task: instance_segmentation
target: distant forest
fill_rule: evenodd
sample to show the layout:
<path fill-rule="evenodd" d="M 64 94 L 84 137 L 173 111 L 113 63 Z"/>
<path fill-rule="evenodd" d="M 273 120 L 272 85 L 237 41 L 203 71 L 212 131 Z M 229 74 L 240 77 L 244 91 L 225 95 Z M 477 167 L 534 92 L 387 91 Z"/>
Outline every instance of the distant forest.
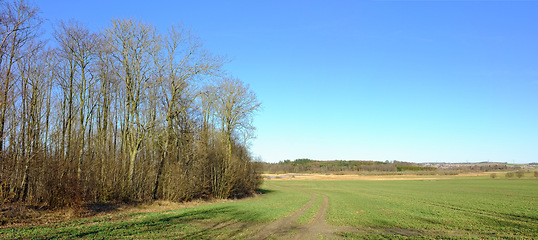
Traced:
<path fill-rule="evenodd" d="M 53 39 L 44 38 L 42 26 L 44 21 L 39 15 L 39 9 L 25 0 L 0 1 L 0 184 L 0 203 L 16 202 L 54 207 L 76 205 L 85 202 L 149 200 L 154 199 L 181 201 L 203 198 L 234 198 L 251 195 L 261 182 L 257 163 L 253 163 L 246 145 L 253 131 L 252 118 L 260 107 L 260 102 L 246 84 L 224 72 L 223 65 L 229 60 L 206 51 L 198 37 L 182 26 L 172 26 L 165 32 L 159 32 L 153 25 L 130 19 L 113 20 L 102 32 L 92 32 L 84 25 L 74 20 L 54 23 Z"/>
<path fill-rule="evenodd" d="M 359 174 L 400 174 L 404 173 L 423 174 L 458 174 L 459 172 L 480 171 L 486 171 L 505 170 L 510 168 L 504 163 L 487 163 L 465 164 L 438 164 L 434 166 L 431 164 L 425 164 L 396 161 L 356 161 L 352 160 L 348 161 L 341 160 L 327 161 L 322 161 L 307 159 L 297 159 L 292 161 L 288 160 L 281 161 L 277 163 L 262 163 L 264 172 L 269 173 L 336 173 L 344 174 L 348 173 Z"/>

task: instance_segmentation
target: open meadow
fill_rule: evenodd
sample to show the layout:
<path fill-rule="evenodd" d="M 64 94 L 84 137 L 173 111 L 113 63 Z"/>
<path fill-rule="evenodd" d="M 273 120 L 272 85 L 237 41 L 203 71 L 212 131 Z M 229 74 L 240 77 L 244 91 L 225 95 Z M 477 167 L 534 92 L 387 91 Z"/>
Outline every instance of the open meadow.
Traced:
<path fill-rule="evenodd" d="M 440 179 L 433 177 L 428 177 L 387 180 L 266 180 L 257 197 L 233 201 L 224 201 L 193 206 L 181 206 L 146 212 L 117 212 L 99 216 L 48 225 L 0 229 L 0 238 L 62 238 L 104 238 L 109 239 L 130 238 L 245 239 L 331 239 L 335 238 L 358 239 L 400 238 L 405 239 L 459 239 L 463 238 L 476 239 L 500 238 L 521 239 L 538 239 L 538 180 L 530 175 L 520 179 L 492 178 L 487 176 L 461 177 L 452 176 L 448 179 Z"/>

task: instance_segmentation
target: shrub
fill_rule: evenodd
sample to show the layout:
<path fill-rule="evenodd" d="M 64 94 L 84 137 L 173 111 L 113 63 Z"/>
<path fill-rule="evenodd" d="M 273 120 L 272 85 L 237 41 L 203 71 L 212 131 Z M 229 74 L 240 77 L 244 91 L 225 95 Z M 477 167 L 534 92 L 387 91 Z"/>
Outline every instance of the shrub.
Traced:
<path fill-rule="evenodd" d="M 515 173 L 515 174 L 518 178 L 522 178 L 524 175 L 525 174 L 524 171 L 520 170 Z"/>
<path fill-rule="evenodd" d="M 490 177 L 494 179 L 497 178 L 497 174 L 496 173 L 492 173 L 491 172 Z"/>
<path fill-rule="evenodd" d="M 511 178 L 514 177 L 514 173 L 513 172 L 509 172 L 505 174 L 506 179 L 507 178 Z"/>

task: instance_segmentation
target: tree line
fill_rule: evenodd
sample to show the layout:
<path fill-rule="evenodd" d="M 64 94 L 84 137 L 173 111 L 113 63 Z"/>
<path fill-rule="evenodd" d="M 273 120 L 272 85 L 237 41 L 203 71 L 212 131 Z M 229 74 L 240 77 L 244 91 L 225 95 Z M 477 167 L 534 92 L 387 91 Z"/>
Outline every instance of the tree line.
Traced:
<path fill-rule="evenodd" d="M 420 164 L 398 161 L 367 161 L 345 160 L 322 161 L 303 158 L 302 159 L 290 160 L 286 160 L 275 163 L 262 163 L 264 171 L 270 173 L 343 173 L 366 172 L 391 172 L 414 171 L 433 171 L 438 169 L 434 167 L 424 166 Z"/>
<path fill-rule="evenodd" d="M 497 163 L 456 164 L 456 166 L 449 164 L 438 166 L 433 166 L 430 164 L 426 164 L 398 161 L 367 161 L 345 160 L 321 161 L 303 158 L 294 160 L 286 160 L 275 163 L 261 163 L 264 172 L 271 173 L 329 173 L 370 174 L 403 173 L 407 172 L 415 174 L 438 174 L 442 175 L 451 174 L 455 174 L 462 172 L 482 171 L 486 172 L 489 171 L 508 170 L 507 164 Z"/>
<path fill-rule="evenodd" d="M 254 192 L 261 182 L 258 167 L 252 160 L 246 145 L 253 130 L 252 117 L 261 107 L 255 94 L 245 83 L 227 74 L 223 69 L 226 58 L 210 53 L 190 30 L 180 25 L 172 26 L 163 34 L 152 25 L 133 19 L 114 19 L 102 32 L 93 32 L 75 20 L 58 22 L 54 27 L 53 39 L 44 39 L 41 27 L 44 21 L 39 15 L 38 7 L 23 0 L 1 1 L 0 32 L 0 202 L 19 202 L 52 206 L 63 206 L 87 202 L 161 199 L 183 201 L 200 198 L 229 198 L 246 196 Z"/>

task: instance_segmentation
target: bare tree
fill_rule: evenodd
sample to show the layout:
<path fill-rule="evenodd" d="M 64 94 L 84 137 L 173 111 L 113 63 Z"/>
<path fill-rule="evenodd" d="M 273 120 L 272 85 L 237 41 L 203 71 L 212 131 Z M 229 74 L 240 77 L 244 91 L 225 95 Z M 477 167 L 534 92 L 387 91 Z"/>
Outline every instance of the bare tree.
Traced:
<path fill-rule="evenodd" d="M 0 80 L 0 202 L 17 201 L 61 206 L 76 205 L 86 201 L 95 201 L 145 199 L 164 199 L 186 201 L 191 199 L 217 197 L 222 198 L 246 196 L 261 183 L 246 144 L 249 134 L 253 129 L 252 118 L 260 105 L 254 93 L 243 82 L 233 78 L 217 79 L 223 76 L 222 65 L 226 62 L 224 58 L 210 54 L 191 31 L 181 26 L 172 26 L 163 39 L 153 26 L 129 19 L 113 21 L 109 27 L 98 34 L 93 34 L 77 21 L 59 22 L 53 35 L 56 41 L 54 49 L 45 51 L 46 43 L 39 39 L 39 19 L 36 9 L 23 0 L 0 1 Z"/>
<path fill-rule="evenodd" d="M 97 35 L 89 33 L 89 30 L 76 21 L 60 22 L 57 30 L 55 36 L 59 44 L 59 50 L 62 54 L 62 58 L 68 63 L 67 72 L 63 75 L 67 77 L 69 96 L 69 112 L 68 116 L 72 116 L 73 106 L 75 99 L 78 94 L 78 103 L 76 107 L 78 110 L 79 129 L 78 140 L 78 147 L 79 151 L 77 159 L 77 178 L 81 179 L 82 168 L 84 153 L 87 145 L 85 134 L 88 127 L 92 106 L 89 101 L 92 93 L 93 75 L 90 71 L 91 65 L 96 57 L 97 45 Z M 71 128 L 73 121 L 73 117 L 68 117 L 68 121 L 67 125 Z"/>
<path fill-rule="evenodd" d="M 36 38 L 39 33 L 38 29 L 43 21 L 37 16 L 38 8 L 30 6 L 25 0 L 17 0 L 12 2 L 4 1 L 0 2 L 0 36 L 1 40 L 0 47 L 0 69 L 1 73 L 0 89 L 1 93 L 0 100 L 0 153 L 3 151 L 5 134 L 4 133 L 7 112 L 14 101 L 13 89 L 16 72 L 14 65 L 23 57 L 19 51 L 26 46 L 31 40 Z"/>
<path fill-rule="evenodd" d="M 106 32 L 107 41 L 110 46 L 112 56 L 116 62 L 114 65 L 114 71 L 117 77 L 122 80 L 125 91 L 125 100 L 124 104 L 125 110 L 122 129 L 123 133 L 123 143 L 125 147 L 129 158 L 128 173 L 128 185 L 132 190 L 134 181 L 134 173 L 136 157 L 142 146 L 142 143 L 151 125 L 141 117 L 140 112 L 142 109 L 150 79 L 151 73 L 154 69 L 152 65 L 153 56 L 158 50 L 156 45 L 157 35 L 153 26 L 132 20 L 115 20 Z"/>
<path fill-rule="evenodd" d="M 21 201 L 25 202 L 28 195 L 28 188 L 30 172 L 30 166 L 41 154 L 41 142 L 42 112 L 46 89 L 46 64 L 42 59 L 41 51 L 43 46 L 43 42 L 31 42 L 24 53 L 24 58 L 18 62 L 20 73 L 21 93 L 22 121 L 24 132 L 21 136 L 23 144 L 22 147 L 24 152 L 23 157 L 25 160 L 23 167 L 23 175 L 18 195 Z"/>
<path fill-rule="evenodd" d="M 234 141 L 234 136 L 237 141 L 243 136 L 249 136 L 245 133 L 255 130 L 252 124 L 254 114 L 260 109 L 261 104 L 258 100 L 254 92 L 249 89 L 248 86 L 238 79 L 232 78 L 225 78 L 217 84 L 216 89 L 217 99 L 216 97 L 215 107 L 216 115 L 219 120 L 224 139 L 228 148 L 229 155 L 231 155 L 232 142 Z"/>
<path fill-rule="evenodd" d="M 42 21 L 37 14 L 38 9 L 29 5 L 26 1 L 19 0 L 17 1 L 4 1 L 0 2 L 0 110 L 0 165 L 9 167 L 0 169 L 5 173 L 0 173 L 0 182 L 9 182 L 10 190 L 15 198 L 25 201 L 28 191 L 28 185 L 29 165 L 31 161 L 28 157 L 35 153 L 38 146 L 39 133 L 35 127 L 39 118 L 33 105 L 39 98 L 32 83 L 35 70 L 28 65 L 29 57 L 36 61 L 37 51 L 42 44 L 37 40 L 40 33 L 39 28 Z M 6 139 L 9 135 L 8 146 L 10 150 L 9 156 L 5 154 Z M 5 179 L 7 175 L 9 179 Z"/>
<path fill-rule="evenodd" d="M 239 174 L 249 170 L 244 168 L 247 164 L 241 161 L 241 154 L 234 156 L 233 151 L 235 145 L 242 140 L 246 142 L 247 139 L 241 139 L 242 136 L 248 136 L 247 132 L 254 130 L 252 123 L 252 119 L 255 113 L 259 110 L 261 105 L 258 101 L 256 95 L 242 82 L 238 79 L 232 78 L 224 78 L 215 85 L 207 88 L 206 92 L 214 95 L 214 97 L 207 98 L 212 100 L 212 110 L 221 131 L 220 146 L 225 149 L 223 156 L 217 157 L 213 167 L 213 190 L 217 197 L 227 198 L 242 175 Z"/>
<path fill-rule="evenodd" d="M 96 40 L 100 46 L 97 53 L 98 59 L 96 66 L 96 71 L 99 84 L 99 91 L 97 95 L 97 110 L 98 114 L 97 125 L 97 145 L 100 152 L 99 156 L 100 160 L 99 167 L 99 178 L 101 193 L 107 187 L 106 184 L 107 179 L 106 168 L 112 166 L 108 164 L 107 159 L 114 159 L 115 154 L 114 141 L 117 138 L 116 133 L 117 125 L 113 124 L 114 109 L 113 105 L 117 90 L 117 83 L 113 71 L 113 60 L 111 56 L 110 49 L 106 46 L 104 37 L 101 37 Z M 104 194 L 100 194 L 102 199 L 103 195 Z"/>
<path fill-rule="evenodd" d="M 156 199 L 161 177 L 163 172 L 166 160 L 171 150 L 170 147 L 174 145 L 175 141 L 184 142 L 189 135 L 185 133 L 187 121 L 186 115 L 189 108 L 192 108 L 197 95 L 193 94 L 197 81 L 204 77 L 217 75 L 220 71 L 224 61 L 222 57 L 215 57 L 208 53 L 203 47 L 199 39 L 192 34 L 190 30 L 180 26 L 173 26 L 169 29 L 168 34 L 164 40 L 164 56 L 160 58 L 156 58 L 156 64 L 159 68 L 158 78 L 162 92 L 166 127 L 161 142 L 162 148 L 162 152 L 158 166 L 153 193 L 153 198 Z M 164 63 L 162 66 L 158 63 Z M 176 139 L 178 135 L 180 139 Z"/>
<path fill-rule="evenodd" d="M 63 24 L 55 31 L 54 36 L 59 45 L 57 52 L 58 63 L 55 67 L 55 71 L 57 74 L 57 80 L 61 89 L 62 97 L 61 95 L 62 103 L 60 112 L 62 121 L 61 144 L 61 148 L 62 158 L 72 161 L 74 160 L 72 151 L 75 119 L 76 115 L 76 81 L 78 81 L 77 76 L 77 63 L 74 54 L 76 47 L 76 42 L 72 41 L 68 27 Z"/>

